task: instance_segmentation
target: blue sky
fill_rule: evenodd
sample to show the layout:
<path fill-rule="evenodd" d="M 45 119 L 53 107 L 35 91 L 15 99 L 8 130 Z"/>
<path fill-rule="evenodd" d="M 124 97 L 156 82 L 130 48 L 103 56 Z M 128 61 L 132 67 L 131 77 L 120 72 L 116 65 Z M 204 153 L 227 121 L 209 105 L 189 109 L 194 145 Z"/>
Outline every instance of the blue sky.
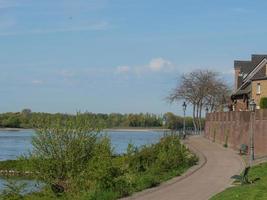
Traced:
<path fill-rule="evenodd" d="M 267 31 L 266 23 L 267 19 L 267 13 L 265 9 L 267 1 L 261 0 L 254 1 L 246 0 L 109 0 L 0 0 L 0 108 L 0 112 L 19 111 L 24 108 L 30 108 L 34 111 L 74 113 L 78 110 L 85 111 L 110 113 L 115 112 L 127 113 L 132 112 L 151 112 L 160 114 L 169 111 L 181 114 L 181 106 L 171 105 L 165 102 L 164 98 L 175 85 L 178 76 L 191 70 L 208 68 L 221 72 L 227 81 L 232 84 L 233 59 L 249 59 L 251 53 L 267 53 L 266 39 Z"/>

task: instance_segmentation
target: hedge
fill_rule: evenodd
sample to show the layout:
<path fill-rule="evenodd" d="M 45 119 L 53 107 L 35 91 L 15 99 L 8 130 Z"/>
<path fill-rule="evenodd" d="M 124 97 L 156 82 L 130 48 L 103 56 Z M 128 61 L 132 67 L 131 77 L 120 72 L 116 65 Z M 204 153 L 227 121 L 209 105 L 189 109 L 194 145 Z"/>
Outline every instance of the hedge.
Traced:
<path fill-rule="evenodd" d="M 262 97 L 260 100 L 260 108 L 263 109 L 267 109 L 267 97 Z"/>

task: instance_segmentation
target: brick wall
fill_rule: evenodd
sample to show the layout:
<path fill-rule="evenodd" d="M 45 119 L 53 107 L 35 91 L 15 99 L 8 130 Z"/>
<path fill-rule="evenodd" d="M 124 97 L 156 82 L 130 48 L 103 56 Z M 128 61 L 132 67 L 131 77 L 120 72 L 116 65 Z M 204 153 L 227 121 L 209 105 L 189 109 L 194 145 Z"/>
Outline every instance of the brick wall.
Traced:
<path fill-rule="evenodd" d="M 248 104 L 247 100 L 239 99 L 236 101 L 235 108 L 234 107 L 235 111 L 244 111 L 248 110 Z"/>
<path fill-rule="evenodd" d="M 205 128 L 205 137 L 211 140 L 223 145 L 226 143 L 231 148 L 238 150 L 241 144 L 246 144 L 250 147 L 249 142 L 250 131 L 251 121 L 250 123 L 251 113 L 248 111 L 241 112 L 223 112 L 211 113 L 207 114 Z M 256 156 L 267 156 L 267 110 L 257 110 L 252 124 L 254 132 L 254 142 L 255 152 Z"/>
<path fill-rule="evenodd" d="M 235 70 L 235 90 L 236 92 L 239 87 L 240 87 L 239 82 L 239 75 L 241 71 L 241 68 L 240 67 L 236 67 Z"/>

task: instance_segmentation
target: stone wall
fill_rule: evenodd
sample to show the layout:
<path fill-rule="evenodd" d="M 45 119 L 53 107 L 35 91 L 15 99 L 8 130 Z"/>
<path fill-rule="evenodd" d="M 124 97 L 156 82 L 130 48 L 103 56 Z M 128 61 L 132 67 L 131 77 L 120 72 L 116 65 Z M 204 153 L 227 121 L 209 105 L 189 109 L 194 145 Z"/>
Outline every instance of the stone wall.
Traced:
<path fill-rule="evenodd" d="M 267 110 L 257 110 L 255 114 L 251 116 L 251 112 L 247 111 L 235 112 L 221 112 L 211 113 L 207 114 L 205 128 L 205 137 L 215 142 L 220 143 L 223 145 L 226 144 L 233 149 L 238 150 L 241 144 L 247 144 L 249 147 L 250 139 L 249 141 L 251 126 L 254 131 L 254 142 L 255 152 L 256 156 L 267 156 Z M 252 121 L 249 119 L 252 118 Z"/>

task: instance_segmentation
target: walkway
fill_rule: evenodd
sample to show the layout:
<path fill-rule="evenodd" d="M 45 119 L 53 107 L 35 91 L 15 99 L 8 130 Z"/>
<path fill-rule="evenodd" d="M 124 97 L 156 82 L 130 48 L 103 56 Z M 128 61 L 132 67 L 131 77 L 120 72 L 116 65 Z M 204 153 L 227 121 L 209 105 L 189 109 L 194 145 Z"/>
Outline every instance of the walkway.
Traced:
<path fill-rule="evenodd" d="M 200 158 L 199 165 L 192 168 L 186 173 L 183 176 L 175 178 L 163 184 L 158 187 L 146 190 L 142 192 L 134 194 L 132 197 L 125 198 L 124 200 L 194 200 L 206 200 L 230 186 L 233 181 L 229 178 L 233 175 L 238 174 L 243 170 L 244 166 L 243 162 L 240 156 L 235 152 L 229 149 L 223 148 L 222 145 L 216 144 L 209 141 L 200 136 L 195 136 L 188 139 L 187 143 L 190 148 L 197 153 Z"/>

